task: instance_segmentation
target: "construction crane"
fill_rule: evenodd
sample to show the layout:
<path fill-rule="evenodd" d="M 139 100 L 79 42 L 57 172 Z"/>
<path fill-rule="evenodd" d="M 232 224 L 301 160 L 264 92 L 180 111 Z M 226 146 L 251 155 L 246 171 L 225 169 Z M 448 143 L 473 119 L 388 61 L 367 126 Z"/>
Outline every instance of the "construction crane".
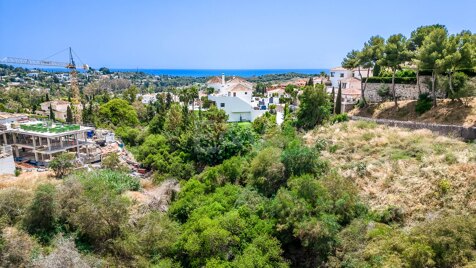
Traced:
<path fill-rule="evenodd" d="M 78 82 L 77 75 L 77 67 L 74 60 L 73 56 L 73 52 L 70 46 L 69 49 L 69 62 L 60 62 L 48 60 L 36 60 L 20 58 L 11 57 L 7 57 L 0 59 L 0 63 L 14 64 L 25 65 L 34 65 L 56 67 L 62 67 L 66 68 L 70 70 L 70 75 L 71 97 L 72 104 L 71 108 L 73 112 L 73 116 L 76 123 L 81 123 L 81 114 L 76 109 L 78 104 L 80 104 L 80 98 Z M 83 64 L 81 69 L 89 70 L 89 66 L 87 64 Z M 53 56 L 59 53 L 64 51 L 64 50 L 54 54 Z"/>

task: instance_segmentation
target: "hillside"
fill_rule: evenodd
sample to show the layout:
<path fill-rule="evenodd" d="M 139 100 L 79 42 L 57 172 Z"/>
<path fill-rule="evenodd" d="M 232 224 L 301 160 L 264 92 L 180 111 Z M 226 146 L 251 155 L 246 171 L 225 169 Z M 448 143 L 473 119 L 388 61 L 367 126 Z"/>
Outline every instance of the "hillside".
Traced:
<path fill-rule="evenodd" d="M 476 98 L 472 98 L 468 103 L 468 106 L 463 105 L 461 102 L 453 101 L 447 99 L 438 101 L 438 106 L 419 116 L 415 111 L 416 101 L 413 100 L 399 101 L 399 108 L 396 110 L 393 101 L 376 104 L 371 104 L 369 107 L 361 109 L 357 108 L 349 112 L 350 115 L 386 119 L 390 119 L 408 121 L 413 121 L 444 124 L 451 124 L 469 126 L 476 126 Z"/>
<path fill-rule="evenodd" d="M 325 148 L 322 152 L 323 158 L 329 160 L 333 168 L 337 169 L 340 174 L 356 183 L 362 198 L 368 203 L 371 208 L 381 211 L 391 207 L 400 208 L 407 226 L 433 218 L 443 213 L 448 212 L 476 213 L 476 146 L 457 140 L 436 135 L 427 130 L 412 131 L 378 125 L 372 123 L 359 121 L 342 123 L 327 127 L 318 128 L 306 134 L 305 139 L 309 145 Z"/>

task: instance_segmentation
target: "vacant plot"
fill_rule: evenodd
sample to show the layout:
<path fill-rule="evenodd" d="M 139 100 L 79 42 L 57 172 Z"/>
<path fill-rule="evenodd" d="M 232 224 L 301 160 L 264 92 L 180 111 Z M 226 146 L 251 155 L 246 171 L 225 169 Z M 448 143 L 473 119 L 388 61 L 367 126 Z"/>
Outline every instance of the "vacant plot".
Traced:
<path fill-rule="evenodd" d="M 362 198 L 369 203 L 373 209 L 382 210 L 392 207 L 400 208 L 403 213 L 407 224 L 411 224 L 433 218 L 439 214 L 448 212 L 465 213 L 476 213 L 476 146 L 458 140 L 436 135 L 427 130 L 410 131 L 403 129 L 384 126 L 369 122 L 347 122 L 317 129 L 308 133 L 305 137 L 308 144 L 322 149 L 322 155 L 330 161 L 332 167 L 345 177 L 355 182 L 359 188 Z"/>

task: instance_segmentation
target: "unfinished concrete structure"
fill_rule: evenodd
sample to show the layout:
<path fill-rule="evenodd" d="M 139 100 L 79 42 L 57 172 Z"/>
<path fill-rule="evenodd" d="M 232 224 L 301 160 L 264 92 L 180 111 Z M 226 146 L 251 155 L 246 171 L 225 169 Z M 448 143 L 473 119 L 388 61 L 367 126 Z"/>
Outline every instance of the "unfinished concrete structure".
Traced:
<path fill-rule="evenodd" d="M 94 146 L 94 142 L 88 142 L 87 137 L 87 132 L 95 129 L 91 127 L 60 125 L 51 124 L 44 122 L 29 122 L 24 124 L 19 124 L 15 123 L 9 124 L 4 124 L 0 131 L 0 145 L 11 145 L 14 157 L 17 162 L 29 161 L 30 163 L 38 165 L 45 165 L 58 154 L 64 152 L 75 152 L 81 162 L 86 163 L 91 162 L 90 148 Z"/>

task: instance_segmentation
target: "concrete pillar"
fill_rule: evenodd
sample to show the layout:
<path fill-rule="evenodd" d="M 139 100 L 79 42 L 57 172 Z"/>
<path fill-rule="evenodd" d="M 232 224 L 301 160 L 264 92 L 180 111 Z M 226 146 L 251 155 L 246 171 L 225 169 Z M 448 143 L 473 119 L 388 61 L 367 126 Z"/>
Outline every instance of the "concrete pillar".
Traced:
<path fill-rule="evenodd" d="M 9 144 L 7 142 L 7 140 L 6 133 L 3 133 L 4 146 L 5 145 Z"/>
<path fill-rule="evenodd" d="M 33 135 L 32 137 L 33 141 L 33 149 L 35 157 L 35 161 L 39 161 L 38 158 L 38 154 L 36 148 L 37 150 L 36 145 L 36 139 Z"/>
<path fill-rule="evenodd" d="M 18 148 L 16 135 L 18 134 L 14 133 L 12 134 L 13 140 L 13 144 L 15 144 L 14 149 L 16 157 L 19 157 L 19 152 Z"/>
<path fill-rule="evenodd" d="M 50 139 L 51 138 L 47 137 L 47 142 L 48 150 L 51 151 L 51 144 Z"/>

